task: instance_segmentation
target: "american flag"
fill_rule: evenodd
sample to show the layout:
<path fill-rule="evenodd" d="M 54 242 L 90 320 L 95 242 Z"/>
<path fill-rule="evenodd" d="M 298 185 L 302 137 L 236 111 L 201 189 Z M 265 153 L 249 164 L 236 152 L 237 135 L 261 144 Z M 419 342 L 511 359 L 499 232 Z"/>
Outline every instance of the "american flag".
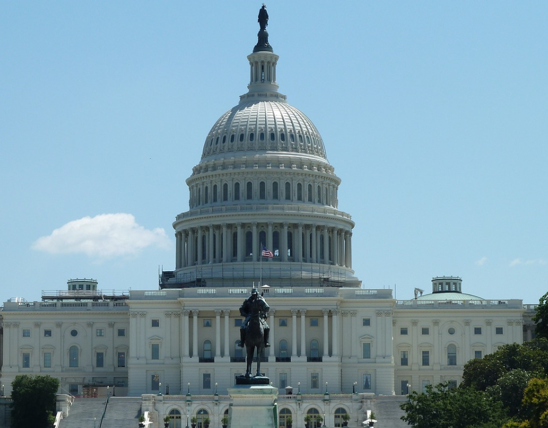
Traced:
<path fill-rule="evenodd" d="M 273 255 L 272 251 L 269 250 L 265 247 L 263 247 L 262 253 L 262 257 L 273 258 L 274 255 Z"/>

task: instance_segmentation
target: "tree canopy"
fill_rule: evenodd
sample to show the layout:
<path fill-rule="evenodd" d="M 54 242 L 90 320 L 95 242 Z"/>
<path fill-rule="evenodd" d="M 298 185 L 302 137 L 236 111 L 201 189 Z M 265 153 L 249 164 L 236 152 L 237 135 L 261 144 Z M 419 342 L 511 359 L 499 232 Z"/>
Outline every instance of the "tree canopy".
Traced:
<path fill-rule="evenodd" d="M 532 320 L 535 322 L 535 331 L 536 337 L 540 338 L 544 338 L 548 339 L 548 292 L 539 299 L 539 304 L 536 309 L 536 313 Z"/>
<path fill-rule="evenodd" d="M 55 378 L 48 376 L 39 376 L 17 375 L 12 384 L 12 428 L 49 428 L 51 425 L 50 419 L 51 415 L 55 414 L 56 406 L 56 395 L 59 385 L 59 381 Z"/>

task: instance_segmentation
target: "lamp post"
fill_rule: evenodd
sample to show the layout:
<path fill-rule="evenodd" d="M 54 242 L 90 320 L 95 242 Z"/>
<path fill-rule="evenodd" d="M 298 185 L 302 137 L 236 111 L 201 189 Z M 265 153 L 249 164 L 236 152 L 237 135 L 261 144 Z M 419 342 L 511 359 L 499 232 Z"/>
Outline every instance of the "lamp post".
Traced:
<path fill-rule="evenodd" d="M 356 387 L 357 383 L 356 380 L 353 384 L 353 394 L 356 394 Z"/>
<path fill-rule="evenodd" d="M 297 403 L 300 410 L 302 403 L 302 399 L 300 387 L 300 382 L 298 382 L 298 386 L 297 399 Z"/>
<path fill-rule="evenodd" d="M 186 428 L 189 428 L 189 416 L 190 408 L 192 404 L 192 397 L 190 393 L 190 382 L 188 382 L 187 385 L 187 391 L 186 398 L 185 403 L 186 401 L 187 410 L 186 414 L 187 418 Z"/>
<path fill-rule="evenodd" d="M 160 381 L 159 386 L 159 390 L 157 395 L 160 396 L 162 396 L 162 384 Z"/>

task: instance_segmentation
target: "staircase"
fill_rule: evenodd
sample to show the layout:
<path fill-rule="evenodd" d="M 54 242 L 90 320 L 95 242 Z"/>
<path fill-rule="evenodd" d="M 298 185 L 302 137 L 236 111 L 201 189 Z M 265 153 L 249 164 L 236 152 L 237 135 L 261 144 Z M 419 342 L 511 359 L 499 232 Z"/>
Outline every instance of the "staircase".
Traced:
<path fill-rule="evenodd" d="M 69 411 L 69 416 L 60 422 L 59 428 L 136 428 L 141 407 L 141 397 L 109 397 L 108 406 L 105 398 L 76 398 Z"/>

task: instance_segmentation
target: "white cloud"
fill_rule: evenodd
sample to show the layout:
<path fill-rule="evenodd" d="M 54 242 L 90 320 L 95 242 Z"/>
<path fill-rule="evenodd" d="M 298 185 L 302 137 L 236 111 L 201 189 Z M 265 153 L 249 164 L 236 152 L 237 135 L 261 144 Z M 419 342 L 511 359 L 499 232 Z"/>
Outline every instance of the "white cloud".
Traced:
<path fill-rule="evenodd" d="M 170 242 L 163 228 L 156 228 L 152 230 L 148 230 L 136 223 L 134 216 L 126 213 L 117 213 L 115 214 L 104 214 L 93 217 L 85 217 L 68 223 L 55 230 L 48 236 L 41 237 L 32 245 L 33 249 L 53 254 L 85 254 L 90 257 L 102 259 L 112 258 L 120 256 L 135 255 L 143 249 L 152 246 L 162 248 L 170 247 Z"/>
<path fill-rule="evenodd" d="M 508 266 L 513 267 L 521 265 L 544 265 L 548 264 L 548 261 L 543 259 L 522 260 L 519 258 L 515 258 L 517 259 L 512 260 Z"/>
<path fill-rule="evenodd" d="M 484 256 L 484 257 L 481 258 L 475 262 L 476 265 L 481 266 L 482 266 L 487 262 L 488 258 Z"/>

